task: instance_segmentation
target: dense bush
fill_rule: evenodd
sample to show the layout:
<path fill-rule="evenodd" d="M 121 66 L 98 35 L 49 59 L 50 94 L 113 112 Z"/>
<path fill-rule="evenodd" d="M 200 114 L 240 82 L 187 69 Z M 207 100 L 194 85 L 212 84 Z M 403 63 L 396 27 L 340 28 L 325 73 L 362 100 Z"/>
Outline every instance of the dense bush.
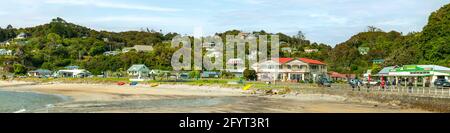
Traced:
<path fill-rule="evenodd" d="M 257 80 L 257 75 L 255 70 L 253 70 L 245 69 L 243 73 L 244 79 L 247 80 Z"/>

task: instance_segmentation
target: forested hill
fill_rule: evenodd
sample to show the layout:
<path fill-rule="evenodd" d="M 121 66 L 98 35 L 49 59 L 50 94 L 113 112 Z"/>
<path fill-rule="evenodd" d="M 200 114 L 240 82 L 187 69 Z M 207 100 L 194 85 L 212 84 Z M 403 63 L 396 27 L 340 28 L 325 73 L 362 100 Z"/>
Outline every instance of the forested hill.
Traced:
<path fill-rule="evenodd" d="M 165 34 L 148 29 L 139 31 L 116 32 L 98 31 L 74 24 L 66 21 L 61 18 L 55 18 L 49 23 L 33 27 L 16 29 L 10 25 L 5 29 L 0 28 L 0 42 L 6 41 L 12 44 L 8 46 L 0 46 L 1 49 L 13 50 L 15 54 L 11 56 L 0 56 L 0 67 L 7 71 L 22 74 L 29 70 L 40 68 L 54 70 L 60 69 L 69 65 L 77 65 L 90 71 L 94 74 L 100 74 L 107 71 L 124 71 L 133 64 L 144 64 L 153 69 L 158 69 L 171 70 L 170 62 L 173 53 L 176 49 L 171 47 L 170 41 L 178 33 L 169 33 Z M 284 57 L 307 57 L 315 59 L 324 60 L 328 57 L 328 52 L 332 49 L 329 45 L 313 43 L 306 39 L 300 31 L 297 36 L 289 36 L 282 33 L 276 33 L 280 38 L 283 47 L 293 48 L 291 51 L 285 51 L 280 54 Z M 139 52 L 135 51 L 127 52 L 120 52 L 126 47 L 132 47 L 136 45 L 148 45 L 153 46 L 154 50 L 149 52 Z M 266 33 L 265 31 L 245 32 L 237 30 L 231 30 L 220 33 L 216 35 L 236 35 L 242 33 L 260 35 L 266 34 L 271 36 L 275 33 Z M 309 53 L 305 53 L 303 49 L 317 49 L 317 52 Z M 16 36 L 24 32 L 27 36 L 23 39 L 17 39 Z M 104 53 L 110 51 L 117 51 L 118 55 L 105 55 Z"/>
<path fill-rule="evenodd" d="M 98 31 L 94 30 L 68 22 L 60 18 L 55 18 L 49 23 L 33 27 L 17 29 L 9 25 L 4 29 L 0 27 L 0 42 L 2 42 L 0 49 L 12 50 L 15 54 L 11 56 L 0 56 L 0 66 L 4 71 L 13 72 L 17 74 L 22 74 L 29 70 L 40 68 L 55 70 L 62 68 L 69 65 L 77 65 L 90 71 L 95 74 L 100 74 L 105 71 L 123 71 L 133 64 L 145 64 L 150 67 L 158 69 L 171 69 L 170 64 L 171 54 L 175 49 L 170 48 L 170 44 L 163 42 L 170 41 L 177 34 L 173 33 L 161 34 L 163 33 L 148 30 L 144 31 L 131 31 L 116 33 L 117 32 Z M 154 50 L 151 52 L 137 52 L 133 51 L 112 56 L 104 55 L 104 52 L 111 51 L 120 51 L 126 47 L 131 47 L 135 45 L 152 45 Z M 26 39 L 20 39 L 15 37 L 21 33 L 25 33 Z M 7 41 L 11 45 L 4 45 Z"/>
<path fill-rule="evenodd" d="M 394 31 L 388 32 L 384 32 L 377 29 L 373 29 L 367 32 L 363 32 L 353 36 L 347 41 L 337 45 L 333 49 L 330 53 L 329 60 L 328 59 L 329 66 L 332 70 L 340 72 L 349 73 L 355 72 L 358 73 L 362 73 L 372 66 L 372 60 L 381 59 L 388 57 L 390 53 L 391 53 L 401 45 L 400 41 L 404 39 L 400 33 Z M 365 47 L 370 48 L 367 54 L 361 54 L 359 50 L 360 47 Z"/>
<path fill-rule="evenodd" d="M 368 31 L 360 33 L 350 38 L 349 40 L 337 45 L 330 53 L 330 59 L 327 61 L 330 65 L 330 70 L 347 73 L 363 73 L 368 69 L 374 69 L 375 72 L 381 69 L 380 67 L 385 66 L 413 64 L 432 64 L 446 66 L 450 66 L 450 3 L 432 14 L 429 18 L 428 24 L 424 27 L 422 32 L 415 32 L 403 35 L 395 31 L 385 32 L 380 29 L 373 27 L 369 27 Z M 372 61 L 377 59 L 383 59 L 386 61 L 379 66 L 372 64 Z M 370 48 L 366 55 L 361 54 L 357 49 L 363 47 Z"/>
<path fill-rule="evenodd" d="M 40 68 L 55 70 L 70 65 L 77 65 L 90 71 L 95 74 L 100 74 L 105 71 L 123 71 L 133 64 L 144 64 L 153 69 L 171 70 L 170 60 L 175 49 L 170 47 L 170 40 L 178 33 L 169 33 L 165 34 L 148 29 L 139 31 L 117 32 L 98 31 L 67 22 L 60 18 L 55 18 L 50 23 L 28 28 L 15 28 L 10 25 L 4 28 L 0 28 L 0 41 L 3 45 L 7 41 L 13 45 L 8 46 L 0 45 L 0 49 L 13 50 L 15 54 L 11 56 L 0 56 L 0 66 L 6 71 L 22 74 L 29 70 Z M 374 69 L 375 72 L 385 66 L 411 64 L 433 64 L 445 66 L 450 66 L 450 4 L 443 7 L 430 15 L 428 23 L 421 32 L 408 33 L 407 35 L 394 31 L 385 32 L 375 27 L 369 27 L 367 31 L 356 34 L 346 41 L 337 45 L 333 48 L 328 45 L 315 43 L 306 39 L 304 34 L 300 31 L 294 37 L 281 33 L 268 33 L 264 31 L 257 31 L 246 33 L 255 35 L 272 34 L 279 35 L 282 49 L 280 55 L 284 57 L 305 57 L 325 61 L 328 65 L 329 70 L 344 73 L 354 73 L 359 74 L 363 73 L 368 69 Z M 113 56 L 103 55 L 108 51 L 119 51 L 126 47 L 131 47 L 135 45 L 152 45 L 154 50 L 150 52 L 138 52 L 134 51 L 123 53 Z M 215 34 L 220 36 L 240 34 L 244 32 L 237 30 L 231 30 Z M 13 39 L 21 33 L 26 33 L 27 39 Z M 385 59 L 381 65 L 373 65 L 372 60 Z M 361 48 L 368 48 L 367 53 L 361 54 Z M 308 49 L 314 52 L 306 52 Z"/>

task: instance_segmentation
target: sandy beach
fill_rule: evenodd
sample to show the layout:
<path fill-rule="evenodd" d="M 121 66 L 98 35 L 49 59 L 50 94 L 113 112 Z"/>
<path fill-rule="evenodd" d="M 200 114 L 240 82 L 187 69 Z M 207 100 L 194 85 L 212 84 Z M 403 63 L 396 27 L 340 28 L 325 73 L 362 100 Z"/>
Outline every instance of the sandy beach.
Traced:
<path fill-rule="evenodd" d="M 232 112 L 239 113 L 243 112 L 252 113 L 282 113 L 286 112 L 291 113 L 391 113 L 403 112 L 405 113 L 420 112 L 428 112 L 420 109 L 404 109 L 400 107 L 374 102 L 366 102 L 362 103 L 354 102 L 350 102 L 346 97 L 320 94 L 297 94 L 287 95 L 265 96 L 238 89 L 224 88 L 217 86 L 200 86 L 180 85 L 162 84 L 153 88 L 147 84 L 140 84 L 136 86 L 130 86 L 128 85 L 120 86 L 113 84 L 79 84 L 57 83 L 46 83 L 40 84 L 28 82 L 12 81 L 0 81 L 0 89 L 10 91 L 30 92 L 63 95 L 71 98 L 68 101 L 56 104 L 49 108 L 44 108 L 31 111 L 40 113 L 51 112 L 86 113 L 116 112 L 121 113 L 144 113 L 148 112 L 161 113 L 223 113 Z"/>

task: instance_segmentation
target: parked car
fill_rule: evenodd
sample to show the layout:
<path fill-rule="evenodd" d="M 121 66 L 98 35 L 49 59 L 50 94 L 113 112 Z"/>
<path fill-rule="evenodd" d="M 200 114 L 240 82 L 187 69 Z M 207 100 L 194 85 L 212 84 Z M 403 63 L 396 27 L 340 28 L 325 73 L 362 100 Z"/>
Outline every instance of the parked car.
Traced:
<path fill-rule="evenodd" d="M 317 82 L 319 86 L 331 87 L 331 82 L 326 78 L 320 78 L 318 82 Z"/>
<path fill-rule="evenodd" d="M 435 86 L 438 87 L 450 87 L 450 82 L 445 79 L 437 79 L 434 83 Z"/>

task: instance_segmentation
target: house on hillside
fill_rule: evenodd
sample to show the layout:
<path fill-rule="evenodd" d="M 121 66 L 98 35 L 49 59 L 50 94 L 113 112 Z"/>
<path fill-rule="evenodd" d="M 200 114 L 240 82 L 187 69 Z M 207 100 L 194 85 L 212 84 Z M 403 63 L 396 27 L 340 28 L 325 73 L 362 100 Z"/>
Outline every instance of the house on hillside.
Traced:
<path fill-rule="evenodd" d="M 153 51 L 153 47 L 152 46 L 144 45 L 135 45 L 134 48 L 137 52 L 148 52 Z"/>
<path fill-rule="evenodd" d="M 371 61 L 373 62 L 371 63 L 376 64 L 383 64 L 384 63 L 384 59 L 375 59 Z"/>
<path fill-rule="evenodd" d="M 361 55 L 367 55 L 370 50 L 370 48 L 368 47 L 359 47 L 358 50 Z"/>
<path fill-rule="evenodd" d="M 64 69 L 72 70 L 76 70 L 80 68 L 79 66 L 67 66 L 63 68 L 66 68 Z"/>
<path fill-rule="evenodd" d="M 320 50 L 316 49 L 304 49 L 304 52 L 307 53 L 311 53 L 318 52 Z"/>
<path fill-rule="evenodd" d="M 0 56 L 5 55 L 13 55 L 13 54 L 12 50 L 2 49 L 0 49 Z"/>
<path fill-rule="evenodd" d="M 136 65 L 132 65 L 127 71 L 128 75 L 132 77 L 140 79 L 144 77 L 148 77 L 150 73 L 150 69 L 146 66 L 143 64 L 134 64 Z"/>
<path fill-rule="evenodd" d="M 240 34 L 239 32 L 237 36 L 241 38 L 242 39 L 244 39 L 248 37 L 253 36 L 253 34 L 252 33 L 244 32 L 240 32 Z"/>
<path fill-rule="evenodd" d="M 126 47 L 122 49 L 122 53 L 126 53 L 132 51 L 130 50 L 134 50 L 134 48 L 133 47 Z"/>
<path fill-rule="evenodd" d="M 22 32 L 21 33 L 17 35 L 15 39 L 25 39 L 30 36 L 26 33 Z"/>
<path fill-rule="evenodd" d="M 203 43 L 202 46 L 202 47 L 207 49 L 210 48 L 214 48 L 216 46 L 215 42 L 205 42 L 207 43 Z"/>
<path fill-rule="evenodd" d="M 280 49 L 282 50 L 280 51 L 284 52 L 291 53 L 292 51 L 291 47 L 284 47 Z"/>
<path fill-rule="evenodd" d="M 224 70 L 231 73 L 232 73 L 237 77 L 242 77 L 243 75 L 243 73 L 245 69 L 244 67 L 245 67 L 244 61 L 240 58 L 231 58 L 233 59 L 229 59 L 226 63 L 227 66 L 232 66 L 235 68 L 228 68 Z M 239 66 L 243 66 L 241 67 L 239 69 Z"/>
<path fill-rule="evenodd" d="M 126 47 L 121 50 L 123 51 L 121 52 L 126 53 L 134 49 L 135 50 L 138 52 L 148 52 L 153 51 L 153 47 L 148 45 L 136 45 L 132 47 Z"/>
<path fill-rule="evenodd" d="M 248 60 L 252 60 L 256 61 L 258 58 L 257 59 L 258 55 L 261 55 L 262 53 L 263 52 L 254 51 L 250 51 L 250 53 L 247 57 Z"/>
<path fill-rule="evenodd" d="M 277 58 L 270 60 L 266 61 L 252 65 L 252 68 L 256 71 L 258 76 L 258 80 L 267 81 L 284 81 L 293 82 L 306 81 L 304 82 L 311 81 L 316 81 L 316 79 L 322 76 L 327 76 L 327 69 L 326 64 L 320 61 L 306 58 Z"/>
<path fill-rule="evenodd" d="M 1 42 L 0 41 L 0 46 L 10 46 L 11 44 L 9 40 Z"/>
<path fill-rule="evenodd" d="M 120 54 L 120 52 L 118 51 L 107 51 L 103 53 L 103 55 L 108 56 L 114 56 Z"/>

